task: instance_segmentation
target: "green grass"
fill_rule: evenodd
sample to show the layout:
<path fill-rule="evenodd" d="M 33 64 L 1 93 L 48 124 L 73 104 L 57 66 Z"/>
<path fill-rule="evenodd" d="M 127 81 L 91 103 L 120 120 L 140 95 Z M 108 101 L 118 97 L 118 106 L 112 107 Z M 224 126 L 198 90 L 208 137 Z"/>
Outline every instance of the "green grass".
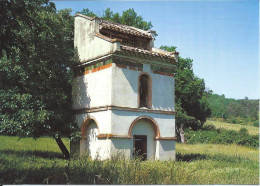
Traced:
<path fill-rule="evenodd" d="M 0 136 L 0 184 L 251 184 L 259 184 L 259 174 L 258 151 L 244 147 L 235 145 L 223 145 L 201 144 L 192 145 L 180 144 L 175 145 L 177 150 L 176 161 L 151 161 L 141 162 L 137 160 L 121 160 L 116 157 L 112 160 L 102 161 L 97 160 L 93 161 L 86 157 L 77 158 L 69 161 L 63 159 L 54 140 L 47 137 L 35 141 L 29 138 L 18 141 L 16 137 Z M 66 145 L 69 147 L 68 139 L 64 139 Z"/>
<path fill-rule="evenodd" d="M 177 151 L 181 153 L 188 154 L 192 153 L 195 154 L 199 154 L 209 156 L 207 155 L 211 156 L 220 155 L 232 157 L 244 158 L 256 161 L 259 161 L 259 150 L 254 149 L 239 145 L 233 145 L 235 144 L 230 145 L 216 144 L 182 144 L 178 143 L 176 146 Z"/>
<path fill-rule="evenodd" d="M 36 139 L 38 140 L 34 140 L 31 138 L 23 138 L 19 139 L 18 137 L 4 136 L 0 136 L 0 140 L 1 147 L 0 145 L 0 150 L 5 150 L 24 151 L 38 151 L 56 153 L 60 153 L 60 151 L 58 147 L 57 149 L 57 145 L 54 139 L 49 137 L 43 137 Z M 66 138 L 62 138 L 63 141 L 66 147 L 69 149 L 69 140 Z"/>
<path fill-rule="evenodd" d="M 205 125 L 212 125 L 216 127 L 217 128 L 223 128 L 229 130 L 233 130 L 238 131 L 242 128 L 246 128 L 248 131 L 250 135 L 258 135 L 259 133 L 259 127 L 249 126 L 248 125 L 234 124 L 222 122 L 210 120 L 208 120 Z"/>

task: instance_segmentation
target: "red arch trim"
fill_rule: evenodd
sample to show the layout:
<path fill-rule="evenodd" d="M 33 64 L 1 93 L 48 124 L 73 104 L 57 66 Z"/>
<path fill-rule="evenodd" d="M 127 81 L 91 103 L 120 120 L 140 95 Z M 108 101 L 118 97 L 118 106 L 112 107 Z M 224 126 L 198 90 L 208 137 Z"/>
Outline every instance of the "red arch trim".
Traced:
<path fill-rule="evenodd" d="M 99 126 L 95 118 L 91 116 L 90 116 L 86 118 L 83 122 L 81 126 L 81 137 L 83 138 L 84 135 L 85 137 L 87 129 L 91 120 L 92 120 L 96 123 L 98 130 L 98 134 L 100 134 L 99 127 Z"/>
<path fill-rule="evenodd" d="M 160 132 L 159 127 L 156 121 L 152 118 L 148 116 L 141 116 L 137 118 L 132 122 L 132 124 L 130 126 L 128 133 L 128 135 L 131 139 L 131 133 L 132 129 L 137 122 L 142 119 L 150 121 L 150 122 L 152 125 L 154 132 L 155 138 L 157 138 L 155 139 L 160 138 Z"/>

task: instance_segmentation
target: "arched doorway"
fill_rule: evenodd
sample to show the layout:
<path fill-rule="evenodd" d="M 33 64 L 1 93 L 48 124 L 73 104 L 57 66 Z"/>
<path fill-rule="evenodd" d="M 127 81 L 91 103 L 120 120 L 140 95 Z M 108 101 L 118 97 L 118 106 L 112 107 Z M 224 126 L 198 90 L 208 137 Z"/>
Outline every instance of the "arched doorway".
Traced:
<path fill-rule="evenodd" d="M 132 140 L 131 147 L 132 145 L 132 156 L 134 157 L 139 156 L 142 160 L 146 160 L 146 159 L 150 160 L 154 160 L 155 159 L 156 147 L 156 142 L 155 138 L 160 136 L 159 129 L 157 124 L 153 119 L 149 117 L 143 116 L 144 117 L 140 117 L 133 121 L 130 127 L 129 132 L 129 136 L 131 136 Z"/>
<path fill-rule="evenodd" d="M 82 136 L 80 144 L 81 147 L 80 148 L 81 154 L 85 153 L 89 153 L 90 157 L 93 159 L 97 158 L 98 157 L 99 149 L 99 142 L 97 137 L 99 132 L 98 130 L 98 126 L 96 122 L 93 118 L 89 118 L 82 124 L 81 131 L 81 136 Z"/>

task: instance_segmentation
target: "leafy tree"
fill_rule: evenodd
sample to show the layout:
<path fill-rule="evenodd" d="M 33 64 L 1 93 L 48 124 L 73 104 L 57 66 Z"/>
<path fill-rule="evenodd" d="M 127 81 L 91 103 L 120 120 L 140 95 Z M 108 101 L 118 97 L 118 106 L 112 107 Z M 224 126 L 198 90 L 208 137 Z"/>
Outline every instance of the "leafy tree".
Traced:
<path fill-rule="evenodd" d="M 80 13 L 87 16 L 93 17 L 97 17 L 97 15 L 95 14 L 87 8 L 88 9 L 84 9 L 80 12 L 76 12 L 79 13 Z"/>
<path fill-rule="evenodd" d="M 202 127 L 206 120 L 206 118 L 210 116 L 211 112 L 208 105 L 208 97 L 211 93 L 205 91 L 205 85 L 204 80 L 199 78 L 194 75 L 192 67 L 192 60 L 188 58 L 185 59 L 180 57 L 179 61 L 176 65 L 175 80 L 175 86 L 176 104 L 181 108 L 178 112 L 182 112 L 190 117 L 191 122 L 186 123 L 186 127 L 191 127 L 194 131 Z M 180 126 L 181 123 L 178 123 L 178 113 L 177 115 L 177 126 Z"/>
<path fill-rule="evenodd" d="M 113 14 L 112 21 L 113 19 L 113 22 L 117 23 L 121 23 L 121 17 L 119 13 L 115 13 L 117 14 Z"/>
<path fill-rule="evenodd" d="M 57 12 L 53 3 L 48 2 L 48 0 L 35 1 L 2 1 L 0 6 L 6 9 L 1 13 L 1 17 L 8 15 L 1 26 L 6 29 L 1 30 L 1 44 L 10 40 L 11 42 L 1 46 L 2 55 L 0 59 L 0 74 L 1 82 L 0 97 L 1 99 L 0 132 L 24 137 L 31 136 L 37 138 L 43 135 L 52 135 L 55 139 L 65 157 L 69 159 L 69 153 L 61 139 L 61 135 L 70 137 L 77 128 L 75 126 L 71 108 L 71 85 L 72 73 L 70 69 L 75 65 L 73 42 L 73 33 L 74 21 L 71 15 L 71 10 L 62 10 Z M 9 20 L 14 24 L 8 25 Z M 16 14 L 14 10 L 21 10 Z M 10 32 L 8 35 L 6 31 Z"/>
<path fill-rule="evenodd" d="M 113 10 L 112 12 L 110 8 L 107 8 L 104 12 L 102 18 L 103 19 L 108 20 L 112 20 L 113 18 Z"/>
<path fill-rule="evenodd" d="M 149 22 L 143 21 L 143 18 L 142 17 L 137 15 L 138 14 L 134 11 L 133 7 L 132 9 L 129 9 L 125 11 L 123 11 L 121 18 L 121 23 L 124 24 L 133 26 L 144 30 L 148 30 L 153 27 L 151 22 Z"/>
<path fill-rule="evenodd" d="M 192 59 L 179 57 L 179 61 L 176 65 L 175 70 L 175 91 L 176 109 L 177 113 L 176 118 L 176 125 L 179 129 L 183 125 L 185 128 L 190 127 L 194 130 L 196 130 L 202 127 L 206 120 L 206 118 L 210 116 L 211 112 L 208 105 L 208 97 L 211 92 L 205 90 L 205 85 L 204 80 L 199 78 L 194 75 L 192 67 Z M 159 48 L 170 52 L 175 51 L 176 47 L 174 46 L 162 46 Z"/>
<path fill-rule="evenodd" d="M 172 52 L 176 51 L 176 48 L 178 47 L 172 46 L 168 46 L 164 45 L 159 48 L 162 49 L 166 51 Z"/>
<path fill-rule="evenodd" d="M 32 9 L 35 4 L 38 4 L 38 2 L 34 2 L 27 5 L 25 1 L 19 1 L 12 0 L 8 1 L 0 1 L 0 11 L 1 9 L 0 16 L 1 23 L 0 26 L 0 38 L 1 42 L 0 47 L 0 56 L 4 55 L 3 54 L 3 51 L 6 51 L 8 58 L 11 51 L 12 46 L 16 46 L 16 48 L 18 48 L 22 49 L 22 44 L 18 42 L 16 33 L 21 27 L 18 20 L 19 18 L 20 22 L 29 24 L 32 20 L 33 19 L 30 19 L 29 11 Z M 54 4 L 50 4 L 51 7 Z"/>

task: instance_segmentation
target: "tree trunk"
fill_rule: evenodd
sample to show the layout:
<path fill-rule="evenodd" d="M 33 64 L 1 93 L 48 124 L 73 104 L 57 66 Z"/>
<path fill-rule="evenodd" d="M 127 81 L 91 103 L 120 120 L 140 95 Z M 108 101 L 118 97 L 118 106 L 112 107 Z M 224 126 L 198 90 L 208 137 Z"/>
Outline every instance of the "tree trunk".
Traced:
<path fill-rule="evenodd" d="M 56 136 L 55 139 L 63 155 L 65 159 L 69 159 L 70 158 L 70 154 L 68 150 L 61 139 L 60 136 Z"/>
<path fill-rule="evenodd" d="M 180 133 L 181 143 L 185 143 L 184 130 L 183 131 L 184 126 L 182 123 L 181 126 L 179 130 Z"/>

